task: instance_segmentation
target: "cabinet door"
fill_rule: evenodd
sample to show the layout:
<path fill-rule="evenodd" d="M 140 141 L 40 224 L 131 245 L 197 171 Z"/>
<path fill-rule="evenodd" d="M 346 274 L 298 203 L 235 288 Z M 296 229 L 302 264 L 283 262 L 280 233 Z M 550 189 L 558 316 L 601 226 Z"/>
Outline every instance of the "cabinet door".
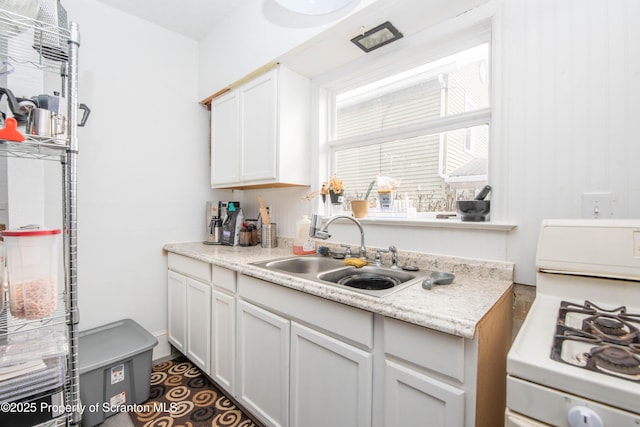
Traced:
<path fill-rule="evenodd" d="M 464 423 L 464 391 L 432 378 L 406 367 L 387 360 L 385 367 L 385 393 L 384 400 L 385 420 L 384 427 L 426 426 L 435 427 L 462 427 Z"/>
<path fill-rule="evenodd" d="M 290 329 L 288 320 L 246 302 L 238 300 L 238 382 L 237 399 L 265 423 L 270 426 L 288 426 L 289 390 L 289 347 Z"/>
<path fill-rule="evenodd" d="M 212 376 L 220 386 L 233 395 L 235 394 L 235 300 L 233 296 L 227 294 L 214 289 L 212 292 L 212 321 L 211 328 L 212 332 L 211 361 L 211 370 Z"/>
<path fill-rule="evenodd" d="M 239 146 L 240 142 L 239 125 L 239 98 L 238 91 L 233 91 L 214 100 L 211 105 L 211 185 L 214 187 L 227 184 L 237 183 L 239 180 L 239 159 L 240 151 Z"/>
<path fill-rule="evenodd" d="M 187 311 L 186 315 L 187 321 L 187 349 L 186 353 L 187 357 L 208 374 L 210 373 L 211 319 L 211 310 L 210 306 L 211 296 L 211 287 L 207 284 L 188 278 L 187 279 Z"/>
<path fill-rule="evenodd" d="M 185 353 L 186 327 L 186 277 L 170 270 L 168 272 L 168 341 L 173 345 L 181 352 Z"/>
<path fill-rule="evenodd" d="M 372 354 L 359 349 L 316 331 L 292 322 L 291 333 L 291 425 L 308 427 L 341 426 L 362 427 L 371 426 L 372 396 Z"/>
<path fill-rule="evenodd" d="M 240 178 L 241 182 L 268 180 L 272 181 L 277 178 L 277 163 L 276 159 L 277 151 L 277 70 L 273 70 L 240 87 L 240 121 L 241 125 L 240 138 L 242 142 L 240 158 Z"/>

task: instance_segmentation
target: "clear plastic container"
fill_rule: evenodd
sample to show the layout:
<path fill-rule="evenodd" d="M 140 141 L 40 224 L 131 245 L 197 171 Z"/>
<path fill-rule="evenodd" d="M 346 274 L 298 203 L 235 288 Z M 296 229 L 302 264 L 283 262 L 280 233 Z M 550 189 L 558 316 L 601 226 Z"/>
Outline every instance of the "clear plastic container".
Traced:
<path fill-rule="evenodd" d="M 309 231 L 311 222 L 307 215 L 303 215 L 300 220 L 296 221 L 296 236 L 294 240 L 293 249 L 293 254 L 304 255 L 316 253 L 315 240 L 309 236 Z"/>
<path fill-rule="evenodd" d="M 1 233 L 4 238 L 6 255 L 6 269 L 9 305 L 11 314 L 15 317 L 23 319 L 40 319 L 49 315 L 55 311 L 57 302 L 58 278 L 58 253 L 60 229 L 21 229 L 19 230 L 6 230 Z"/>

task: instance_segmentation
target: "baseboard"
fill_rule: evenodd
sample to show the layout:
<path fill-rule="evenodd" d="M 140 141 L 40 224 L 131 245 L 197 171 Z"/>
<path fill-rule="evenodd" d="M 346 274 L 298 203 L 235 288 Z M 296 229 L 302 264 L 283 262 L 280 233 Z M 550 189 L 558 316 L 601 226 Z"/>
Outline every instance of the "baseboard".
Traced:
<path fill-rule="evenodd" d="M 159 343 L 154 347 L 152 355 L 152 361 L 158 361 L 164 359 L 171 358 L 172 354 L 172 348 L 168 341 L 168 331 L 154 332 L 153 334 Z"/>

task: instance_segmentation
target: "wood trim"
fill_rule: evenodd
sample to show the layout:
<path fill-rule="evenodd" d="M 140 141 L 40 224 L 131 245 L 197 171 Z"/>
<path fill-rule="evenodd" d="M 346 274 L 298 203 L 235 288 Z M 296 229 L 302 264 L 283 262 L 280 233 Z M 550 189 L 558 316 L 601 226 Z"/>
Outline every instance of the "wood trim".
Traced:
<path fill-rule="evenodd" d="M 265 65 L 257 69 L 245 76 L 213 94 L 199 102 L 203 105 L 209 110 L 212 102 L 214 99 L 245 83 L 266 72 L 280 65 L 279 62 L 273 62 Z"/>
<path fill-rule="evenodd" d="M 506 361 L 508 351 L 511 345 L 512 322 L 513 289 L 511 286 L 501 298 L 480 322 L 477 329 L 478 349 L 478 365 L 476 399 L 476 427 L 495 427 L 504 425 L 504 414 L 506 406 Z"/>
<path fill-rule="evenodd" d="M 298 184 L 280 183 L 269 183 L 265 184 L 252 184 L 244 185 L 240 184 L 226 187 L 213 187 L 214 189 L 237 190 L 244 190 L 263 189 L 278 188 L 301 187 L 309 187 L 309 185 Z"/>

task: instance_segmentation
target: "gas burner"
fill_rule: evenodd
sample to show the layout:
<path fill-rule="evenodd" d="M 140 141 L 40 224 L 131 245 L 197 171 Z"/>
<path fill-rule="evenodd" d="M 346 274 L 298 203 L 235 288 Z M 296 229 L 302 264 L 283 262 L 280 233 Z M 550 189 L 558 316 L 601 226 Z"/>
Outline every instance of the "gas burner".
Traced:
<path fill-rule="evenodd" d="M 581 304 L 562 301 L 560 305 L 553 344 L 550 357 L 554 360 L 604 374 L 640 383 L 640 314 L 628 314 L 625 305 L 614 309 L 604 309 L 588 301 Z"/>
<path fill-rule="evenodd" d="M 638 328 L 634 326 L 630 323 L 624 320 L 623 316 L 608 314 L 597 314 L 583 319 L 582 326 L 582 330 L 593 334 L 601 338 L 605 341 L 621 344 L 629 344 L 638 342 L 639 332 Z"/>
<path fill-rule="evenodd" d="M 628 349 L 610 345 L 604 345 L 599 347 L 595 347 L 591 349 L 590 357 L 596 367 L 607 372 L 626 375 L 640 375 L 640 358 L 636 356 Z"/>

